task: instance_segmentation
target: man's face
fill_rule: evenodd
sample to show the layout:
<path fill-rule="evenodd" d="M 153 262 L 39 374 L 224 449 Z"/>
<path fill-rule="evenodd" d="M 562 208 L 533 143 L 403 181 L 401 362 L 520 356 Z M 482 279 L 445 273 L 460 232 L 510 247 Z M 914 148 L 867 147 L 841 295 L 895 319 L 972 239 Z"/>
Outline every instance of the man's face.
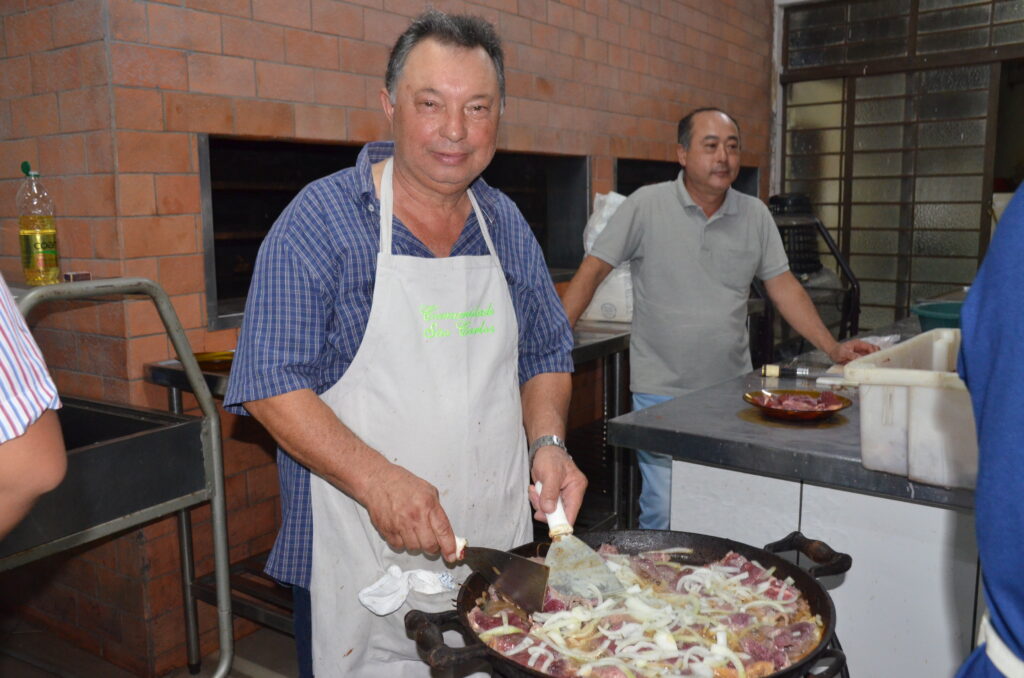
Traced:
<path fill-rule="evenodd" d="M 694 116 L 689 150 L 679 144 L 677 151 L 679 162 L 685 169 L 684 177 L 687 185 L 704 194 L 724 194 L 736 178 L 740 168 L 740 143 L 738 130 L 726 115 L 717 111 L 705 111 Z"/>
<path fill-rule="evenodd" d="M 391 104 L 386 91 L 381 94 L 383 108 L 391 124 L 395 147 L 396 171 L 428 192 L 451 194 L 464 190 L 489 164 L 495 151 L 501 101 L 496 70 L 491 60 L 482 48 L 469 49 L 442 44 L 432 39 L 424 39 L 412 49 L 395 86 L 395 105 Z"/>

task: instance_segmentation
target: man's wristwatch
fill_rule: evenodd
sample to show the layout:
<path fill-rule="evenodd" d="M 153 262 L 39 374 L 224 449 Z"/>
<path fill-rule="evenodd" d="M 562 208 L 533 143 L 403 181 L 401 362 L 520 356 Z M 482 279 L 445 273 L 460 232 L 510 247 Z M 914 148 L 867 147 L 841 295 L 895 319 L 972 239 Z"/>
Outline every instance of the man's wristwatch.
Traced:
<path fill-rule="evenodd" d="M 531 467 L 535 456 L 540 447 L 553 446 L 559 447 L 563 450 L 567 450 L 565 442 L 562 438 L 556 435 L 545 435 L 534 440 L 529 449 L 528 460 Z"/>

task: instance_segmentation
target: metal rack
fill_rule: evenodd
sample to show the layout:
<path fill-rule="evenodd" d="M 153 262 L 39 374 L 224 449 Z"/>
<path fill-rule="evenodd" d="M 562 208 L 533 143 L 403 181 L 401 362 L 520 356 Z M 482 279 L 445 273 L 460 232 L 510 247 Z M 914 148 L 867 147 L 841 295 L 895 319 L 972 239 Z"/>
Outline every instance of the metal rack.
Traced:
<path fill-rule="evenodd" d="M 23 316 L 42 302 L 140 294 L 153 300 L 204 417 L 200 419 L 62 397 L 67 411 L 62 419 L 69 456 L 68 477 L 59 487 L 41 499 L 18 528 L 0 543 L 0 572 L 137 527 L 175 512 L 178 517 L 186 611 L 191 600 L 188 587 L 193 579 L 189 509 L 207 501 L 211 503 L 214 550 L 214 569 L 220 656 L 213 678 L 225 678 L 233 660 L 233 635 L 220 420 L 213 399 L 186 338 L 185 332 L 166 293 L 156 282 L 138 277 L 64 283 L 31 289 L 17 301 Z M 190 669 L 198 670 L 198 635 L 190 632 L 189 655 Z M 195 616 L 186 614 L 186 624 L 195 624 Z M 106 439 L 92 440 L 105 432 Z"/>

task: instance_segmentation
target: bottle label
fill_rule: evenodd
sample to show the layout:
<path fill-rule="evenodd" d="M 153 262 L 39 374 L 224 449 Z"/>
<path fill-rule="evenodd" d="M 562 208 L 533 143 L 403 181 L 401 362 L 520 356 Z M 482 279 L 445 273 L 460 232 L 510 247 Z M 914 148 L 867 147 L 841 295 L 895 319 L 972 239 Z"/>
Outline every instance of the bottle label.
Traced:
<path fill-rule="evenodd" d="M 57 237 L 56 232 L 33 232 L 33 234 L 20 234 L 19 239 L 22 243 L 22 267 L 28 269 L 44 270 L 55 267 L 57 263 Z"/>

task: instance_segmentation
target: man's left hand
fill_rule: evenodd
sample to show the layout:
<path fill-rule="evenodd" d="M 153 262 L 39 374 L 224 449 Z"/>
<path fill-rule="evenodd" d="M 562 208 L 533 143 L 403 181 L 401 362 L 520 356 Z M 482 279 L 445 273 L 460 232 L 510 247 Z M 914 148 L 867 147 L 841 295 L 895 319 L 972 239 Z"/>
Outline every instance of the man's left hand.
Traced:
<path fill-rule="evenodd" d="M 535 456 L 531 473 L 533 480 L 542 482 L 543 494 L 538 494 L 532 484 L 529 491 L 530 501 L 536 509 L 534 516 L 539 521 L 546 522 L 545 514 L 555 511 L 558 497 L 561 496 L 565 513 L 570 524 L 574 523 L 580 509 L 588 482 L 586 476 L 580 471 L 566 451 L 555 445 L 539 448 Z"/>
<path fill-rule="evenodd" d="M 878 350 L 877 346 L 858 339 L 854 339 L 837 345 L 828 353 L 829 358 L 838 364 L 845 364 L 856 358 L 872 353 Z"/>

